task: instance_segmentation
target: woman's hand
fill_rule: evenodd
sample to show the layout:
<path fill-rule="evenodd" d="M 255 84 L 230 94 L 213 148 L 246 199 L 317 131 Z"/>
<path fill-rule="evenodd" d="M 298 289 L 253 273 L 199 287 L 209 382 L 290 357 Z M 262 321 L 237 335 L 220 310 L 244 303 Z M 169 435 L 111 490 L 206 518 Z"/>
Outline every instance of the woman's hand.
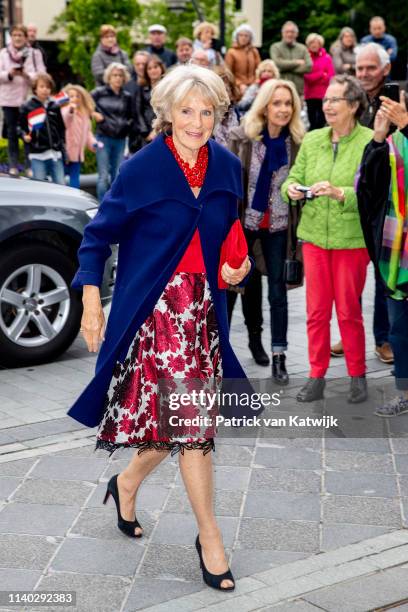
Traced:
<path fill-rule="evenodd" d="M 379 96 L 382 103 L 380 110 L 381 110 L 386 118 L 400 129 L 405 128 L 408 124 L 408 112 L 406 107 L 405 96 L 404 91 L 400 91 L 400 103 L 396 102 L 384 96 Z"/>
<path fill-rule="evenodd" d="M 85 285 L 83 289 L 83 314 L 81 322 L 81 332 L 87 345 L 88 351 L 91 352 L 97 352 L 99 347 L 99 343 L 104 340 L 105 324 L 105 319 L 100 297 L 99 287 L 90 285 Z"/>
<path fill-rule="evenodd" d="M 239 269 L 232 268 L 226 261 L 223 265 L 221 269 L 221 276 L 224 281 L 229 284 L 234 285 L 239 284 L 245 277 L 249 272 L 251 268 L 249 257 L 247 256 Z"/>
<path fill-rule="evenodd" d="M 374 126 L 374 135 L 373 140 L 381 144 L 385 140 L 388 134 L 390 127 L 390 121 L 387 117 L 383 110 L 382 106 L 377 112 L 375 117 Z"/>
<path fill-rule="evenodd" d="M 304 193 L 299 191 L 296 189 L 297 185 L 296 183 L 293 183 L 288 185 L 287 191 L 288 197 L 292 200 L 300 200 L 304 198 Z"/>
<path fill-rule="evenodd" d="M 315 197 L 324 196 L 340 201 L 344 201 L 344 190 L 338 187 L 331 185 L 329 181 L 322 181 L 314 184 L 309 188 Z"/>
<path fill-rule="evenodd" d="M 23 134 L 23 139 L 25 143 L 30 143 L 32 140 L 32 138 L 30 134 Z"/>
<path fill-rule="evenodd" d="M 95 110 L 92 114 L 93 117 L 97 123 L 104 121 L 104 116 L 100 113 L 96 111 Z"/>

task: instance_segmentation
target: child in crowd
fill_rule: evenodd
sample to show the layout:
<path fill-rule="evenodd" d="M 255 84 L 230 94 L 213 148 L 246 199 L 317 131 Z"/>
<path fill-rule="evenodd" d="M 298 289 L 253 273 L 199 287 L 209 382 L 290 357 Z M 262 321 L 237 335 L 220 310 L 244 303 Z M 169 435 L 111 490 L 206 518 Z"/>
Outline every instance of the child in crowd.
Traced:
<path fill-rule="evenodd" d="M 28 151 L 34 179 L 45 181 L 49 175 L 53 183 L 65 184 L 64 167 L 65 139 L 65 128 L 60 109 L 57 103 L 50 98 L 55 86 L 52 77 L 46 73 L 39 73 L 32 83 L 33 95 L 20 109 L 19 122 L 19 134 L 28 145 Z"/>
<path fill-rule="evenodd" d="M 69 104 L 62 107 L 61 111 L 66 130 L 66 147 L 67 153 L 66 170 L 70 180 L 70 187 L 80 188 L 80 174 L 81 164 L 84 160 L 84 152 L 86 147 L 95 152 L 98 147 L 103 147 L 103 143 L 98 143 L 92 132 L 91 125 L 91 118 L 95 110 L 95 104 L 91 96 L 82 86 L 70 84 L 63 88 L 69 98 Z"/>

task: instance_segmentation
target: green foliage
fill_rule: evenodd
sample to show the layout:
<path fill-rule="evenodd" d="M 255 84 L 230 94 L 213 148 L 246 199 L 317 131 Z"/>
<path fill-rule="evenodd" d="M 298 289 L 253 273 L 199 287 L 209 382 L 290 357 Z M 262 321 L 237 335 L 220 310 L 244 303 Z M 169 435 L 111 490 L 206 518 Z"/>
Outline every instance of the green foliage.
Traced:
<path fill-rule="evenodd" d="M 99 29 L 102 24 L 110 24 L 118 28 L 118 41 L 121 47 L 127 51 L 131 50 L 130 30 L 133 23 L 140 13 L 140 8 L 137 0 L 72 0 L 65 9 L 54 21 L 50 31 L 54 32 L 60 28 L 65 31 L 67 36 L 65 41 L 61 43 L 59 60 L 63 61 L 68 60 L 72 69 L 84 83 L 87 88 L 94 88 L 94 81 L 91 71 L 91 57 L 99 42 Z"/>
<path fill-rule="evenodd" d="M 199 22 L 197 14 L 191 1 L 186 3 L 186 9 L 179 14 L 170 11 L 165 0 L 153 0 L 141 6 L 141 11 L 140 20 L 138 20 L 138 26 L 143 37 L 147 37 L 148 26 L 155 23 L 159 23 L 165 26 L 168 31 L 168 42 L 172 47 L 180 36 L 185 36 L 192 39 L 194 26 Z M 198 0 L 199 6 L 204 16 L 205 20 L 219 25 L 220 13 L 218 0 Z M 234 28 L 234 0 L 226 0 L 226 41 L 228 46 L 231 39 L 231 35 Z"/>

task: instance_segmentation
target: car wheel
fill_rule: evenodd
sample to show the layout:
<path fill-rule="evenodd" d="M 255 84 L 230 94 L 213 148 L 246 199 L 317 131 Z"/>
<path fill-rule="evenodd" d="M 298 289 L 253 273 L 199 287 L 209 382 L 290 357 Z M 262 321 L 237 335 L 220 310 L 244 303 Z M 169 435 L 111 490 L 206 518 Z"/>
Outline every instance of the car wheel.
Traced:
<path fill-rule="evenodd" d="M 13 248 L 0 257 L 0 367 L 20 367 L 52 361 L 69 347 L 78 334 L 82 312 L 81 296 L 69 287 L 77 266 L 62 252 L 50 246 L 39 243 L 31 243 Z"/>

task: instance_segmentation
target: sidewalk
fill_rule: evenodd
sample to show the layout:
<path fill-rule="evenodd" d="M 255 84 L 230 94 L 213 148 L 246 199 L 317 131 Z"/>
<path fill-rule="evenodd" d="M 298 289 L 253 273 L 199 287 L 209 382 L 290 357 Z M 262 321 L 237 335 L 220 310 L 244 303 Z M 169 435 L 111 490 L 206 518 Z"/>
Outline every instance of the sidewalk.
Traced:
<path fill-rule="evenodd" d="M 322 438 L 281 438 L 278 431 L 273 437 L 219 438 L 213 457 L 215 464 L 216 511 L 237 582 L 237 590 L 229 595 L 204 588 L 194 547 L 195 525 L 177 468 L 177 457 L 167 459 L 144 483 L 139 493 L 137 515 L 146 532 L 142 540 L 129 540 L 115 527 L 116 512 L 112 499 L 103 507 L 102 500 L 109 477 L 124 468 L 132 451 L 125 450 L 115 453 L 110 460 L 104 451 L 93 452 L 95 432 L 66 417 L 66 409 L 90 376 L 96 358 L 87 354 L 80 338 L 59 363 L 0 373 L 0 581 L 4 588 L 33 590 L 72 589 L 77 592 L 77 607 L 59 609 L 89 612 L 200 610 L 269 610 L 306 612 L 313 609 L 367 611 L 408 598 L 408 430 L 408 414 L 393 420 L 378 419 L 377 429 L 365 438 L 341 438 L 329 429 Z M 307 374 L 304 292 L 300 289 L 290 292 L 290 324 L 288 368 L 292 376 L 291 393 Z M 389 369 L 372 356 L 371 311 L 373 286 L 371 273 L 364 298 L 371 392 L 367 410 L 372 411 L 374 381 L 393 388 Z M 255 366 L 249 356 L 239 307 L 232 325 L 232 341 L 249 377 L 268 377 L 269 369 Z M 331 377 L 345 375 L 343 359 L 332 360 Z M 265 302 L 265 320 L 269 319 Z M 269 336 L 265 329 L 265 346 Z"/>

